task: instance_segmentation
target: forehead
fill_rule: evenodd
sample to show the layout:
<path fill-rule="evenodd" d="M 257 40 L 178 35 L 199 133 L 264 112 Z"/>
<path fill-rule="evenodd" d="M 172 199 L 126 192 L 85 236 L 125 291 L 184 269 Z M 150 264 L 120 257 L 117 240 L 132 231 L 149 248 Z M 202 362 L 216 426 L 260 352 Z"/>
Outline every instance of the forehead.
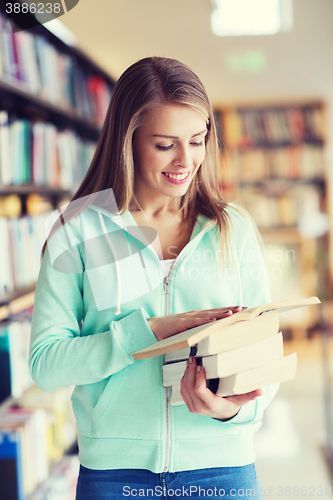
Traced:
<path fill-rule="evenodd" d="M 164 133 L 173 130 L 173 135 L 177 135 L 176 132 L 186 129 L 190 132 L 197 133 L 206 129 L 207 120 L 203 112 L 197 110 L 188 105 L 178 104 L 164 104 L 150 109 L 146 111 L 142 127 L 148 131 L 152 131 L 154 133 L 158 133 L 157 130 Z"/>

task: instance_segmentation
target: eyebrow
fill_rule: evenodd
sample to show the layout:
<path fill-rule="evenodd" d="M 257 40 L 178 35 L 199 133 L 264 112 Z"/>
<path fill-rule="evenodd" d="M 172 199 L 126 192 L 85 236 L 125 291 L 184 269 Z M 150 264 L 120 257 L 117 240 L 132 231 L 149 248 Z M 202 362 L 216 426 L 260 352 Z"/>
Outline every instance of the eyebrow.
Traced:
<path fill-rule="evenodd" d="M 158 137 L 172 139 L 179 139 L 179 137 L 175 136 L 166 135 L 160 134 L 153 134 L 153 137 Z M 191 139 L 198 136 L 203 134 L 203 133 L 207 132 L 207 129 L 205 129 L 202 131 L 197 133 L 192 136 L 191 135 Z"/>

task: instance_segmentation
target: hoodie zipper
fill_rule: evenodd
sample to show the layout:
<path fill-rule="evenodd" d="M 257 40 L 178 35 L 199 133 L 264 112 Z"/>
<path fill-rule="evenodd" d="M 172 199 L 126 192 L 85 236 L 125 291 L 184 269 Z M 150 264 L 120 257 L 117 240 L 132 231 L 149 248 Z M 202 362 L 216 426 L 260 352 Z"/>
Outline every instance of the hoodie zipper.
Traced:
<path fill-rule="evenodd" d="M 171 437 L 170 430 L 170 395 L 169 397 L 170 387 L 165 387 L 165 431 L 164 464 L 163 471 L 167 472 L 169 468 L 170 448 Z M 169 275 L 164 278 L 164 287 L 165 309 L 165 315 L 169 315 L 169 285 L 170 277 L 172 270 L 171 268 Z"/>

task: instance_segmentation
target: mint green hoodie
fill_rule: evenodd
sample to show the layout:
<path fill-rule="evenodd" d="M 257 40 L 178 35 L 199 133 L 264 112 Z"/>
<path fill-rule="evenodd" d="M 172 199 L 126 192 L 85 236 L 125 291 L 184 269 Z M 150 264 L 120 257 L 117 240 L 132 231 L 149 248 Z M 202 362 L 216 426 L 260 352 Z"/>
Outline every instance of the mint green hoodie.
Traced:
<path fill-rule="evenodd" d="M 232 222 L 232 259 L 226 259 L 211 221 L 199 215 L 190 240 L 177 258 L 169 279 L 169 295 L 165 291 L 161 261 L 149 244 L 153 235 L 139 229 L 129 211 L 122 216 L 113 214 L 104 209 L 90 206 L 54 233 L 49 240 L 38 279 L 32 323 L 30 366 L 33 379 L 44 392 L 63 386 L 75 386 L 72 402 L 77 422 L 80 463 L 89 469 L 140 468 L 155 472 L 188 470 L 201 468 L 245 465 L 254 462 L 253 434 L 260 427 L 263 411 L 277 391 L 277 386 L 266 387 L 263 395 L 243 406 L 235 417 L 225 422 L 189 412 L 186 405 L 169 406 L 169 390 L 162 387 L 162 356 L 133 362 L 132 353 L 153 343 L 156 339 L 147 322 L 147 318 L 199 309 L 240 305 L 251 307 L 268 302 L 270 297 L 264 261 L 251 224 L 230 206 L 229 212 Z"/>

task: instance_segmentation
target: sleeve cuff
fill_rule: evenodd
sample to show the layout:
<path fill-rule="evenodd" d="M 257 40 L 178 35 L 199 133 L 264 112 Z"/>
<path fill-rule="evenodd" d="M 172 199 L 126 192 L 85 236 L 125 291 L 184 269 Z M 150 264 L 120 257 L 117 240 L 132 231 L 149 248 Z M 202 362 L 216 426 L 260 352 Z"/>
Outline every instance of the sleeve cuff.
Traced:
<path fill-rule="evenodd" d="M 130 357 L 133 363 L 134 360 L 132 355 L 133 353 L 150 345 L 158 341 L 148 324 L 147 320 L 150 316 L 141 308 L 118 321 L 114 321 L 110 323 L 110 329 L 117 338 L 118 342 Z"/>
<path fill-rule="evenodd" d="M 256 400 L 249 401 L 248 403 L 242 406 L 236 415 L 227 421 L 228 423 L 235 424 L 245 424 L 249 423 L 253 421 L 256 415 L 257 402 L 257 398 Z"/>

